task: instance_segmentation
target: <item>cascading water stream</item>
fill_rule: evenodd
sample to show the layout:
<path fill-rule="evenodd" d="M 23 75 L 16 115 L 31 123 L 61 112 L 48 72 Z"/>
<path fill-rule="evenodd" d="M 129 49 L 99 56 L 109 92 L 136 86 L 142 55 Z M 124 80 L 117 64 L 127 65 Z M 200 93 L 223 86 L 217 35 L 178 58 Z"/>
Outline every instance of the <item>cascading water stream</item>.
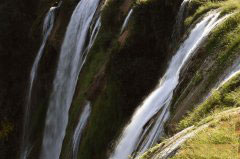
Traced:
<path fill-rule="evenodd" d="M 50 97 L 49 106 L 47 113 L 43 141 L 42 146 L 41 159 L 59 159 L 60 154 L 65 133 L 68 121 L 68 112 L 71 105 L 77 82 L 78 76 L 80 72 L 84 62 L 85 57 L 84 54 L 84 47 L 86 42 L 88 31 L 94 15 L 96 11 L 99 4 L 99 0 L 81 0 L 78 4 L 73 13 L 66 32 L 63 44 L 62 45 L 59 60 L 55 77 L 53 85 L 53 89 Z"/>
<path fill-rule="evenodd" d="M 157 138 L 163 130 L 163 126 L 165 122 L 169 116 L 169 105 L 171 101 L 173 92 L 178 83 L 179 78 L 179 74 L 182 67 L 188 59 L 196 50 L 205 38 L 216 25 L 221 22 L 225 18 L 218 19 L 220 13 L 212 12 L 205 17 L 195 26 L 191 32 L 188 37 L 180 47 L 171 61 L 165 74 L 160 81 L 160 83 L 156 89 L 146 98 L 141 106 L 137 109 L 132 118 L 130 122 L 124 129 L 122 134 L 117 143 L 114 151 L 110 158 L 111 159 L 128 159 L 128 155 L 130 155 L 139 147 L 138 151 L 142 152 L 144 151 L 155 143 Z M 146 127 L 150 130 L 144 130 L 145 126 L 157 115 L 158 117 L 157 122 L 153 123 L 152 122 L 152 126 Z M 149 132 L 144 134 L 144 137 L 141 136 L 143 132 Z M 139 141 L 139 139 L 143 139 L 143 141 Z"/>
<path fill-rule="evenodd" d="M 90 37 L 90 41 L 88 46 L 88 50 L 90 50 L 94 43 L 96 39 L 98 34 L 101 27 L 101 17 L 100 15 L 96 22 L 93 29 L 92 33 Z"/>
<path fill-rule="evenodd" d="M 82 112 L 77 126 L 74 133 L 72 146 L 73 148 L 73 159 L 77 159 L 78 151 L 81 138 L 82 134 L 83 131 L 87 123 L 89 116 L 91 112 L 91 109 L 90 102 L 87 102 L 87 103 L 84 108 L 83 112 Z"/>
<path fill-rule="evenodd" d="M 216 82 L 215 87 L 214 85 L 213 90 L 217 90 L 225 83 L 234 76 L 238 73 L 240 72 L 240 67 L 239 60 L 227 71 L 229 72 L 225 74 L 221 77 L 220 78 L 218 82 Z M 212 95 L 212 91 L 210 91 L 202 100 L 200 103 L 204 102 L 204 101 Z"/>
<path fill-rule="evenodd" d="M 85 50 L 83 54 L 84 58 L 83 64 L 84 64 L 87 58 L 86 58 L 95 41 L 100 30 L 101 26 L 101 16 L 99 16 L 99 18 L 97 20 L 91 33 L 90 39 L 88 45 Z"/>
<path fill-rule="evenodd" d="M 225 83 L 234 76 L 240 72 L 240 64 L 239 63 L 237 64 L 234 66 L 233 65 L 232 71 L 227 74 L 224 79 L 224 81 L 223 79 L 221 83 L 220 81 L 217 85 L 216 89 L 218 89 Z"/>
<path fill-rule="evenodd" d="M 48 38 L 52 30 L 55 18 L 55 15 L 56 9 L 60 7 L 61 3 L 59 5 L 55 7 L 51 7 L 47 14 L 44 20 L 43 26 L 43 30 L 42 32 L 43 36 L 42 43 L 36 57 L 32 67 L 30 75 L 30 79 L 27 97 L 26 104 L 24 120 L 23 137 L 23 139 L 21 149 L 21 154 L 20 158 L 22 159 L 26 159 L 30 150 L 31 145 L 29 145 L 29 135 L 27 131 L 29 128 L 30 108 L 31 104 L 32 90 L 33 86 L 36 76 L 40 60 L 43 54 L 44 49 Z"/>
<path fill-rule="evenodd" d="M 174 39 L 174 44 L 175 44 L 177 39 L 181 38 L 182 27 L 184 20 L 184 14 L 186 10 L 187 5 L 189 4 L 190 0 L 184 0 L 181 5 L 176 18 L 176 22 L 174 27 L 174 31 L 172 37 L 173 41 Z"/>
<path fill-rule="evenodd" d="M 133 9 L 131 9 L 128 14 L 124 21 L 124 22 L 121 28 L 120 34 L 122 34 L 128 24 L 130 18 L 133 12 Z"/>

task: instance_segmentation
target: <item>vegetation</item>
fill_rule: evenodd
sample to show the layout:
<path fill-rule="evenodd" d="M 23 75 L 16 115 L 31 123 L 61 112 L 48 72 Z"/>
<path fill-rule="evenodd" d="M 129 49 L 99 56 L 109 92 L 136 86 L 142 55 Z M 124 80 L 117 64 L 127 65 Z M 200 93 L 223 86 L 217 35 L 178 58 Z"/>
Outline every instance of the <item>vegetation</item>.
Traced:
<path fill-rule="evenodd" d="M 223 110 L 235 107 L 240 106 L 240 79 L 240 74 L 237 74 L 235 77 L 226 83 L 218 90 L 213 91 L 212 95 L 202 104 L 198 106 L 181 121 L 180 122 L 177 129 L 181 130 L 192 125 L 196 125 L 197 124 L 206 117 L 211 116 L 217 112 L 223 111 Z"/>
<path fill-rule="evenodd" d="M 201 0 L 192 0 L 188 7 L 190 14 L 190 15 L 185 21 L 185 26 L 189 26 L 193 23 L 204 14 L 211 10 L 215 9 L 219 9 L 221 10 L 221 14 L 223 15 L 231 13 L 240 8 L 240 4 L 239 4 L 238 0 Z"/>
<path fill-rule="evenodd" d="M 0 127 L 1 125 L 0 130 L 0 141 L 5 140 L 8 138 L 9 134 L 13 132 L 14 127 L 13 124 L 7 121 L 2 121 Z"/>
<path fill-rule="evenodd" d="M 214 85 L 224 73 L 224 71 L 235 63 L 238 56 L 239 56 L 240 42 L 240 26 L 239 28 L 240 17 L 239 13 L 240 9 L 239 8 L 235 8 L 233 13 L 225 20 L 214 29 L 208 37 L 204 44 L 201 47 L 201 48 L 192 60 L 194 61 L 188 68 L 188 72 L 184 77 L 184 82 L 176 93 L 180 95 L 176 95 L 173 102 L 173 106 L 171 108 L 172 113 L 174 114 L 176 109 L 173 109 L 179 106 L 177 105 L 185 100 L 190 93 L 196 89 L 199 91 L 195 95 L 198 101 L 203 96 L 207 94 Z M 224 7 L 218 8 L 223 10 L 228 5 L 233 5 L 232 0 L 228 0 L 224 1 L 210 2 L 213 3 L 226 3 Z M 192 1 L 200 6 L 205 6 L 204 4 L 210 1 L 196 1 L 198 2 Z M 188 110 L 193 108 L 195 106 L 191 103 L 187 103 L 188 105 L 186 106 Z M 209 61 L 207 63 L 202 61 Z"/>
<path fill-rule="evenodd" d="M 86 101 L 90 99 L 89 95 L 91 90 L 92 85 L 98 80 L 98 75 L 104 74 L 106 65 L 108 63 L 110 56 L 112 52 L 117 52 L 119 45 L 116 38 L 120 29 L 119 21 L 116 21 L 118 14 L 118 7 L 121 3 L 121 1 L 116 1 L 108 0 L 105 5 L 102 12 L 102 19 L 101 17 L 102 26 L 100 30 L 96 40 L 92 48 L 89 53 L 85 64 L 80 74 L 78 84 L 76 91 L 77 93 L 74 98 L 73 103 L 69 111 L 70 115 L 69 124 L 67 130 L 66 136 L 64 140 L 64 151 L 61 156 L 61 158 L 68 158 L 69 152 L 71 148 L 71 141 L 74 131 L 75 127 L 79 120 L 79 116 Z M 92 97 L 91 102 L 91 106 L 97 107 L 94 102 L 96 97 Z M 90 124 L 87 128 L 93 129 Z M 104 86 L 105 82 L 99 84 Z M 100 92 L 93 95 L 98 96 Z M 92 114 L 94 114 L 95 110 L 94 108 Z M 113 12 L 114 9 L 117 12 Z M 114 14 L 110 14 L 112 11 Z M 90 122 L 92 118 L 91 115 Z M 100 115 L 102 114 L 96 113 Z M 99 126 L 95 125 L 97 127 Z M 100 118 L 95 118 L 98 119 Z"/>
<path fill-rule="evenodd" d="M 239 125 L 240 121 L 238 117 L 229 117 L 213 123 L 190 139 L 183 144 L 180 149 L 175 156 L 170 159 L 176 159 L 197 158 L 206 158 L 211 159 L 209 158 L 228 159 L 238 159 L 239 155 L 238 153 L 239 141 Z"/>
<path fill-rule="evenodd" d="M 239 132 L 239 118 L 223 117 L 220 120 L 216 121 L 216 117 L 220 112 L 240 106 L 240 73 L 227 82 L 217 90 L 213 91 L 210 97 L 201 104 L 195 107 L 195 109 L 190 112 L 178 123 L 177 128 L 178 131 L 182 130 L 193 125 L 197 128 L 202 125 L 214 121 L 208 127 L 182 145 L 176 156 L 171 159 L 199 158 L 215 158 L 230 159 L 238 158 Z M 201 67 L 201 62 L 196 62 L 190 67 L 190 71 L 195 72 L 193 77 L 190 82 L 188 82 L 187 88 L 180 91 L 181 95 L 178 99 L 184 100 L 188 93 L 190 93 L 192 89 L 196 89 L 198 84 L 202 85 L 198 92 L 206 92 L 218 81 L 218 77 L 220 77 L 227 68 L 233 64 L 239 56 L 240 42 L 239 38 L 240 32 L 239 26 L 240 18 L 239 14 L 240 8 L 238 1 L 232 0 L 215 1 L 201 0 L 192 0 L 188 7 L 189 11 L 189 16 L 185 21 L 185 26 L 188 27 L 193 24 L 195 24 L 202 15 L 213 9 L 217 9 L 221 10 L 221 16 L 232 13 L 224 22 L 214 29 L 200 51 L 201 53 L 196 61 L 206 59 L 212 62 L 211 68 Z M 151 158 L 152 154 L 151 152 L 148 156 L 146 152 L 146 157 L 144 159 Z"/>

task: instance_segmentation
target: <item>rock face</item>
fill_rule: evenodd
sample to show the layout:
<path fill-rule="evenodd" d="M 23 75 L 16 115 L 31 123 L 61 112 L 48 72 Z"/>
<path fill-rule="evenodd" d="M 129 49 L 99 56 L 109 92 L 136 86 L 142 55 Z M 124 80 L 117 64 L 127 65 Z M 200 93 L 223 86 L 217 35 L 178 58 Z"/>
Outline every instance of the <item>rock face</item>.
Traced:
<path fill-rule="evenodd" d="M 167 60 L 170 56 L 171 50 L 168 45 L 171 36 L 176 14 L 181 3 L 181 0 L 153 0 L 136 6 L 136 11 L 130 21 L 129 26 L 123 34 L 125 38 L 121 38 L 121 44 L 118 43 L 120 29 L 127 12 L 134 3 L 134 1 L 128 0 L 123 1 L 117 0 L 116 1 L 110 0 L 106 1 L 102 0 L 101 5 L 103 9 L 102 14 L 103 25 L 100 31 L 99 36 L 80 75 L 78 85 L 73 103 L 70 112 L 71 116 L 69 120 L 69 124 L 63 147 L 62 158 L 67 158 L 68 152 L 71 148 L 71 139 L 72 133 L 77 123 L 78 117 L 86 100 L 91 100 L 93 111 L 83 137 L 80 147 L 81 151 L 80 156 L 85 159 L 105 159 L 108 151 L 111 149 L 111 144 L 118 135 L 124 125 L 131 116 L 134 110 L 141 101 L 155 86 L 159 78 L 163 74 Z M 18 158 L 20 147 L 26 93 L 28 86 L 28 81 L 31 68 L 35 57 L 41 42 L 41 28 L 44 17 L 49 8 L 56 2 L 52 0 L 1 0 L 0 5 L 0 92 L 0 132 L 7 132 L 3 139 L 0 134 L 0 158 Z M 30 158 L 38 158 L 41 147 L 42 137 L 49 95 L 51 89 L 62 41 L 70 18 L 73 11 L 79 0 L 63 0 L 62 6 L 59 8 L 52 33 L 49 38 L 38 71 L 38 75 L 33 88 L 31 115 L 32 116 L 31 125 L 30 140 L 34 141 L 35 145 L 30 155 Z M 104 5 L 109 1 L 108 6 Z M 102 9 L 100 6 L 98 12 Z"/>
<path fill-rule="evenodd" d="M 6 128 L 11 127 L 11 131 L 7 131 L 7 134 L 0 138 L 0 158 L 17 158 L 19 151 L 19 144 L 21 140 L 21 137 L 24 102 L 26 92 L 28 75 L 35 55 L 37 46 L 38 46 L 39 38 L 35 38 L 31 36 L 31 28 L 33 24 L 34 20 L 37 16 L 37 6 L 39 2 L 38 0 L 34 1 L 28 0 L 20 1 L 22 0 L 2 0 L 0 3 L 0 12 L 1 16 L 0 21 L 0 89 L 1 87 L 0 96 L 0 132 L 4 132 Z M 5 123 L 7 123 L 8 127 Z"/>

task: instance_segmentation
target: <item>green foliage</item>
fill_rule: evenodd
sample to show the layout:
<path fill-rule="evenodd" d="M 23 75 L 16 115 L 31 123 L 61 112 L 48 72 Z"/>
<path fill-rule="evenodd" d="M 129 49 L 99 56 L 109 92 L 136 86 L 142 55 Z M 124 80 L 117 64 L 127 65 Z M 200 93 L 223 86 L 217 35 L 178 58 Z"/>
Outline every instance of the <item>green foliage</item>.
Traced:
<path fill-rule="evenodd" d="M 238 74 L 226 83 L 218 90 L 213 91 L 212 95 L 208 98 L 205 102 L 198 106 L 182 120 L 180 122 L 178 125 L 178 129 L 181 130 L 188 127 L 192 125 L 194 125 L 201 121 L 203 119 L 224 109 L 233 107 L 240 106 L 240 74 Z"/>
<path fill-rule="evenodd" d="M 240 28 L 238 24 L 239 24 L 240 20 L 240 15 L 236 13 L 230 17 L 221 25 L 215 29 L 209 39 L 205 49 L 210 55 L 215 57 L 215 63 L 214 65 L 208 73 L 208 84 L 205 85 L 205 88 L 208 88 L 212 83 L 216 82 L 217 78 L 222 72 L 222 70 L 224 70 L 228 67 L 232 65 L 233 61 L 238 57 L 240 45 Z"/>

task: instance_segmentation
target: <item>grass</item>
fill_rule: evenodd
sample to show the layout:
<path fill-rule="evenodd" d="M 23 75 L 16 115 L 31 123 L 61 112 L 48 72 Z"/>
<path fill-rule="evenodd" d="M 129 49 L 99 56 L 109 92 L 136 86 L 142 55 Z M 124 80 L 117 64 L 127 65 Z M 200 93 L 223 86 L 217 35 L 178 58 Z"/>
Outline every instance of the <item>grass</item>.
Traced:
<path fill-rule="evenodd" d="M 218 90 L 213 91 L 212 95 L 203 103 L 196 108 L 190 113 L 182 120 L 179 122 L 178 126 L 178 130 L 181 130 L 190 126 L 195 125 L 205 118 L 223 110 L 228 109 L 234 107 L 240 106 L 240 79 L 240 74 L 238 74 L 226 83 Z"/>
<path fill-rule="evenodd" d="M 239 135 L 239 133 L 236 126 L 237 126 L 239 122 L 240 122 L 238 117 L 234 117 L 236 118 L 227 118 L 229 119 L 219 121 L 211 124 L 206 128 L 200 132 L 194 137 L 185 142 L 175 156 L 170 159 L 185 159 L 189 158 L 206 159 L 238 159 Z"/>
<path fill-rule="evenodd" d="M 211 10 L 216 9 L 220 9 L 221 11 L 221 15 L 223 15 L 231 13 L 240 8 L 240 4 L 239 4 L 238 0 L 218 0 L 214 1 L 208 0 L 192 0 L 188 7 L 188 8 L 190 11 L 190 16 L 187 18 L 186 19 L 184 23 L 186 27 L 188 27 L 192 24 L 199 18 L 204 14 Z M 191 14 L 192 11 L 192 16 Z"/>

